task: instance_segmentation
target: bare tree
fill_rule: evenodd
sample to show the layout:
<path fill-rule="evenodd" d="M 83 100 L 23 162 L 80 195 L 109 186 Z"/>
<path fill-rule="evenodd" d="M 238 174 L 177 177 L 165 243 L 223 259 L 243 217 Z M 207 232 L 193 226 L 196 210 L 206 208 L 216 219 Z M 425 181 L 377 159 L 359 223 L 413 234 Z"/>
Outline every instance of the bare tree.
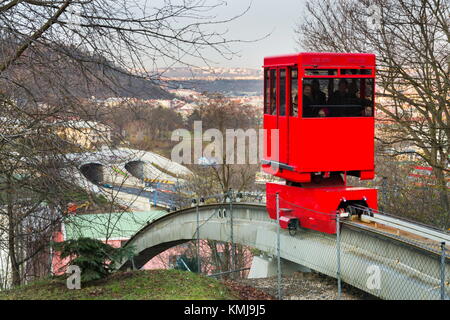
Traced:
<path fill-rule="evenodd" d="M 63 168 L 64 160 L 60 152 L 64 147 L 64 142 L 52 133 L 51 125 L 31 129 L 27 127 L 28 123 L 15 103 L 5 99 L 0 104 L 2 129 L 0 149 L 0 215 L 2 222 L 0 229 L 6 236 L 0 240 L 0 249 L 6 249 L 11 263 L 12 281 L 13 285 L 19 285 L 25 276 L 30 274 L 26 272 L 27 262 L 36 257 L 43 251 L 48 249 L 48 245 L 56 226 L 61 220 L 61 214 L 64 203 L 64 196 L 72 186 L 70 182 L 63 178 L 59 170 Z M 48 267 L 48 260 L 43 263 Z M 40 139 L 35 139 L 37 134 Z M 43 152 L 44 148 L 47 152 Z"/>
<path fill-rule="evenodd" d="M 125 143 L 130 146 L 142 150 L 155 151 L 159 151 L 164 155 L 170 155 L 170 151 L 174 144 L 170 140 L 170 135 L 173 130 L 184 126 L 183 120 L 181 115 L 172 109 L 153 104 L 145 103 L 141 101 L 136 102 L 130 101 L 124 101 L 113 107 L 115 112 L 102 112 L 104 121 L 110 124 L 116 133 L 117 144 L 121 144 Z"/>
<path fill-rule="evenodd" d="M 372 52 L 377 55 L 378 73 L 378 94 L 380 98 L 377 106 L 384 117 L 391 121 L 390 125 L 384 127 L 385 134 L 381 140 L 385 149 L 394 150 L 394 155 L 414 151 L 424 164 L 431 166 L 437 182 L 440 206 L 440 225 L 448 228 L 450 221 L 450 207 L 446 176 L 449 172 L 450 140 L 450 30 L 449 25 L 450 5 L 448 1 L 436 0 L 357 0 L 353 1 L 337 0 L 311 0 L 307 2 L 305 13 L 297 29 L 298 43 L 302 49 L 317 51 L 350 52 Z M 399 144 L 407 145 L 409 148 L 399 148 Z"/>
<path fill-rule="evenodd" d="M 156 95 L 166 94 L 156 83 L 165 67 L 179 64 L 212 63 L 204 54 L 205 50 L 211 50 L 228 59 L 233 53 L 229 45 L 233 41 L 226 39 L 226 33 L 219 31 L 221 25 L 237 17 L 224 20 L 217 19 L 216 14 L 224 3 L 220 1 L 191 0 L 177 1 L 164 0 L 155 5 L 148 0 L 124 1 L 100 0 L 57 0 L 51 1 L 19 0 L 9 0 L 0 2 L 0 115 L 2 123 L 0 135 L 0 211 L 7 219 L 1 220 L 1 228 L 5 230 L 8 255 L 11 261 L 13 276 L 12 283 L 17 286 L 25 280 L 20 268 L 49 243 L 34 237 L 42 234 L 43 239 L 49 239 L 48 234 L 58 223 L 67 203 L 67 194 L 75 187 L 61 169 L 71 167 L 78 169 L 76 162 L 65 156 L 74 149 L 68 148 L 68 143 L 58 135 L 61 126 L 77 130 L 76 126 L 71 127 L 70 119 L 95 120 L 100 118 L 105 109 L 97 108 L 94 103 L 87 105 L 85 101 L 93 96 L 103 99 L 112 96 L 133 96 L 149 90 Z M 44 215 L 39 215 L 43 204 L 54 210 L 48 224 L 43 224 Z M 24 221 L 32 222 L 33 227 L 24 231 Z M 32 252 L 20 248 L 33 247 Z"/>
<path fill-rule="evenodd" d="M 215 129 L 220 133 L 224 139 L 223 144 L 219 144 L 222 148 L 220 154 L 216 154 L 210 165 L 191 165 L 194 174 L 188 181 L 188 188 L 198 197 L 205 197 L 216 194 L 227 194 L 231 188 L 236 192 L 250 191 L 254 188 L 255 175 L 259 168 L 258 164 L 249 163 L 250 156 L 248 151 L 244 163 L 235 163 L 235 159 L 227 159 L 227 152 L 231 150 L 226 144 L 232 142 L 226 139 L 227 129 L 240 129 L 244 131 L 252 128 L 256 134 L 259 125 L 257 112 L 253 107 L 236 102 L 219 94 L 207 94 L 206 98 L 199 103 L 198 108 L 187 118 L 187 127 L 192 128 L 195 121 L 201 121 L 204 130 Z M 208 240 L 201 245 L 203 271 L 214 273 L 236 269 L 240 269 L 248 265 L 251 256 L 249 248 L 242 245 L 229 242 L 223 242 Z M 238 150 L 238 146 L 233 142 L 232 151 L 246 154 L 246 150 Z M 246 146 L 253 142 L 248 140 Z M 234 160 L 230 164 L 227 160 Z M 228 204 L 223 205 L 228 209 Z"/>
<path fill-rule="evenodd" d="M 247 105 L 243 105 L 221 95 L 217 94 L 210 94 L 207 98 L 201 102 L 195 112 L 187 119 L 188 127 L 193 128 L 193 121 L 202 121 L 204 130 L 212 128 L 219 131 L 224 139 L 221 152 L 216 165 L 203 167 L 195 166 L 201 171 L 199 179 L 212 179 L 216 185 L 220 186 L 221 192 L 226 192 L 231 188 L 238 191 L 249 189 L 253 187 L 255 174 L 258 169 L 258 164 L 254 163 L 250 163 L 250 154 L 244 150 L 237 150 L 237 144 L 232 145 L 235 154 L 238 152 L 245 154 L 245 163 L 236 163 L 236 159 L 227 159 L 227 150 L 230 151 L 226 144 L 232 141 L 226 141 L 227 130 L 230 129 L 234 130 L 239 129 L 243 130 L 252 129 L 257 134 L 258 125 L 257 112 L 253 107 Z M 246 146 L 248 146 L 253 142 L 246 138 Z M 228 160 L 232 160 L 230 164 Z"/>

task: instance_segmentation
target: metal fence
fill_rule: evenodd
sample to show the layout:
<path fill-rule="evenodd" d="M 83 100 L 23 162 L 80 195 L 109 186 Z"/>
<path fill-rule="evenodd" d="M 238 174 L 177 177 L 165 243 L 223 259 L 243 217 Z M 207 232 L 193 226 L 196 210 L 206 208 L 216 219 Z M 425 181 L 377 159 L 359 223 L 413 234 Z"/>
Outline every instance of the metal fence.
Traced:
<path fill-rule="evenodd" d="M 317 265 L 322 264 L 318 271 L 313 265 L 309 268 L 336 278 L 336 291 L 338 299 L 343 297 L 343 282 L 375 296 L 385 299 L 401 299 L 450 300 L 450 241 L 439 241 L 440 237 L 447 240 L 450 235 L 428 226 L 402 220 L 380 212 L 371 212 L 363 216 L 364 223 L 343 216 L 339 213 L 321 213 L 332 218 L 336 225 L 336 235 L 325 235 L 318 232 L 314 233 L 301 228 L 298 235 L 300 239 L 303 233 L 314 234 L 310 245 L 305 245 L 302 250 L 309 251 Z M 254 192 L 238 193 L 231 191 L 223 195 L 214 195 L 207 198 L 202 197 L 192 200 L 192 206 L 197 208 L 197 228 L 195 236 L 198 251 L 201 237 L 201 228 L 209 219 L 200 223 L 198 206 L 211 199 L 223 205 L 228 214 L 230 229 L 229 241 L 232 247 L 230 270 L 224 270 L 213 276 L 232 275 L 241 271 L 235 264 L 233 225 L 233 204 L 240 202 L 250 202 L 265 203 L 264 194 Z M 283 280 L 282 251 L 292 235 L 286 230 L 280 228 L 279 218 L 287 204 L 293 205 L 275 194 L 277 199 L 276 204 L 277 211 L 276 241 L 274 254 L 277 262 L 277 298 L 283 299 Z M 315 243 L 328 242 L 328 247 L 320 251 Z M 393 219 L 399 223 L 400 229 L 388 225 Z M 386 225 L 375 222 L 384 217 Z M 198 258 L 198 270 L 201 270 L 201 259 Z M 201 252 L 197 251 L 197 258 Z"/>
<path fill-rule="evenodd" d="M 328 261 L 324 265 L 328 274 L 334 275 L 337 280 L 337 288 L 338 298 L 342 298 L 342 283 L 344 282 L 361 289 L 375 296 L 388 299 L 450 300 L 450 293 L 450 234 L 444 232 L 433 227 L 409 221 L 377 211 L 367 211 L 355 221 L 340 212 L 334 213 L 333 219 L 336 224 L 335 246 L 328 250 L 317 251 L 311 254 L 317 255 L 316 261 Z M 293 204 L 281 198 L 276 194 L 277 221 L 284 207 Z M 282 270 L 278 270 L 279 287 L 277 296 L 282 299 L 281 286 L 281 276 Z M 312 210 L 317 215 L 323 214 L 324 218 L 330 219 L 330 213 L 322 213 Z M 277 253 L 278 262 L 280 259 L 280 252 L 278 248 Z M 283 247 L 283 243 L 277 243 L 277 248 Z M 280 229 L 278 220 L 278 232 L 287 232 Z M 278 235 L 277 242 L 282 241 Z M 306 250 L 316 250 L 312 248 Z"/>
<path fill-rule="evenodd" d="M 227 192 L 222 194 L 215 194 L 191 199 L 191 207 L 196 207 L 196 231 L 192 238 L 195 239 L 196 250 L 197 270 L 202 271 L 202 260 L 200 251 L 201 245 L 201 228 L 212 218 L 216 215 L 215 211 L 206 221 L 200 222 L 199 206 L 204 204 L 212 200 L 213 202 L 222 204 L 224 210 L 219 210 L 219 215 L 228 220 L 230 233 L 227 241 L 231 244 L 230 269 L 219 272 L 208 276 L 228 276 L 232 278 L 236 277 L 241 272 L 249 270 L 251 268 L 242 268 L 237 264 L 235 236 L 234 236 L 233 203 L 248 202 L 264 203 L 266 200 L 263 193 L 255 191 L 251 192 L 237 192 L 231 189 Z"/>

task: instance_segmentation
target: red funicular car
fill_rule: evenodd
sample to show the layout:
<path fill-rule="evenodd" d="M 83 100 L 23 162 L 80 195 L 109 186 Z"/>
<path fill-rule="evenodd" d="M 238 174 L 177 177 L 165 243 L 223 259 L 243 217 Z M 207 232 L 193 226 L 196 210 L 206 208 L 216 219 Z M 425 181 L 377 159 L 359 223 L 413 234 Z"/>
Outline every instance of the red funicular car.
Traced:
<path fill-rule="evenodd" d="M 275 194 L 279 193 L 281 214 L 280 224 L 284 228 L 303 227 L 329 233 L 335 233 L 335 215 L 338 210 L 354 213 L 354 205 L 377 209 L 377 193 L 375 189 L 351 187 L 346 185 L 347 175 L 356 176 L 363 180 L 374 179 L 374 130 L 375 54 L 323 53 L 299 53 L 295 54 L 264 58 L 264 126 L 265 132 L 264 155 L 262 166 L 264 171 L 286 180 L 285 184 L 267 183 L 267 206 L 270 217 L 276 218 Z"/>

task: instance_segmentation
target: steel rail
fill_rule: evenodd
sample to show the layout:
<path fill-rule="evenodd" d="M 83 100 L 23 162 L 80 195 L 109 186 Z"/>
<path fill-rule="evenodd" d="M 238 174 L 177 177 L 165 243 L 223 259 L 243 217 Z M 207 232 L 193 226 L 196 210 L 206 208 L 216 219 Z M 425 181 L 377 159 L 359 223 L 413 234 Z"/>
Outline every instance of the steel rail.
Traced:
<path fill-rule="evenodd" d="M 442 242 L 450 243 L 450 235 L 440 232 L 408 222 L 394 218 L 379 214 L 374 213 L 373 217 L 368 215 L 364 215 L 364 219 L 381 224 L 401 230 L 435 241 Z"/>
<path fill-rule="evenodd" d="M 441 233 L 446 233 L 444 229 L 444 231 L 435 226 L 421 222 L 413 220 L 412 219 L 401 216 L 396 215 L 386 212 L 365 207 L 366 206 L 358 205 L 356 204 L 351 206 L 355 208 L 363 211 L 367 214 L 374 213 L 393 218 L 399 220 L 411 223 L 415 225 L 421 226 Z M 450 236 L 450 232 L 446 234 L 449 234 Z"/>

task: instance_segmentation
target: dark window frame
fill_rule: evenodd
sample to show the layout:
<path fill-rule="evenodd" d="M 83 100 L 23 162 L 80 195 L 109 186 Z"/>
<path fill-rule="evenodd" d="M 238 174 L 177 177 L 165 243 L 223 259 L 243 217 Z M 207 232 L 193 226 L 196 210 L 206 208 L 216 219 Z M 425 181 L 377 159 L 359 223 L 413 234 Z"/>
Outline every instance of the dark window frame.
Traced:
<path fill-rule="evenodd" d="M 275 115 L 275 117 L 278 113 L 277 103 L 278 89 L 278 74 L 277 69 L 273 68 L 271 69 L 270 70 L 270 101 L 269 103 L 270 115 Z"/>
<path fill-rule="evenodd" d="M 298 117 L 299 113 L 298 111 L 299 103 L 298 89 L 299 81 L 299 72 L 298 67 L 292 67 L 288 68 L 289 72 L 288 71 L 289 81 L 289 94 L 290 98 L 289 109 L 289 116 L 294 117 Z M 296 73 L 295 77 L 293 77 L 294 73 Z M 294 89 L 293 91 L 294 87 L 295 85 L 295 91 Z M 295 78 L 295 82 L 294 84 L 294 80 Z M 297 96 L 297 98 L 294 97 Z M 295 92 L 296 94 L 293 93 Z"/>
<path fill-rule="evenodd" d="M 266 68 L 264 70 L 264 114 L 271 114 L 270 109 L 270 69 Z"/>
<path fill-rule="evenodd" d="M 326 77 L 338 76 L 339 73 L 338 68 L 307 68 L 305 69 L 304 70 L 304 75 L 307 76 L 328 76 Z M 326 74 L 319 74 L 321 73 L 328 73 Z"/>
<path fill-rule="evenodd" d="M 277 72 L 279 86 L 278 95 L 278 104 L 279 108 L 278 109 L 278 116 L 286 116 L 287 114 L 287 93 L 286 95 L 287 87 L 287 72 L 286 68 L 279 68 Z M 284 73 L 284 81 L 282 78 L 282 73 Z M 282 101 L 282 97 L 283 99 L 285 101 Z"/>

